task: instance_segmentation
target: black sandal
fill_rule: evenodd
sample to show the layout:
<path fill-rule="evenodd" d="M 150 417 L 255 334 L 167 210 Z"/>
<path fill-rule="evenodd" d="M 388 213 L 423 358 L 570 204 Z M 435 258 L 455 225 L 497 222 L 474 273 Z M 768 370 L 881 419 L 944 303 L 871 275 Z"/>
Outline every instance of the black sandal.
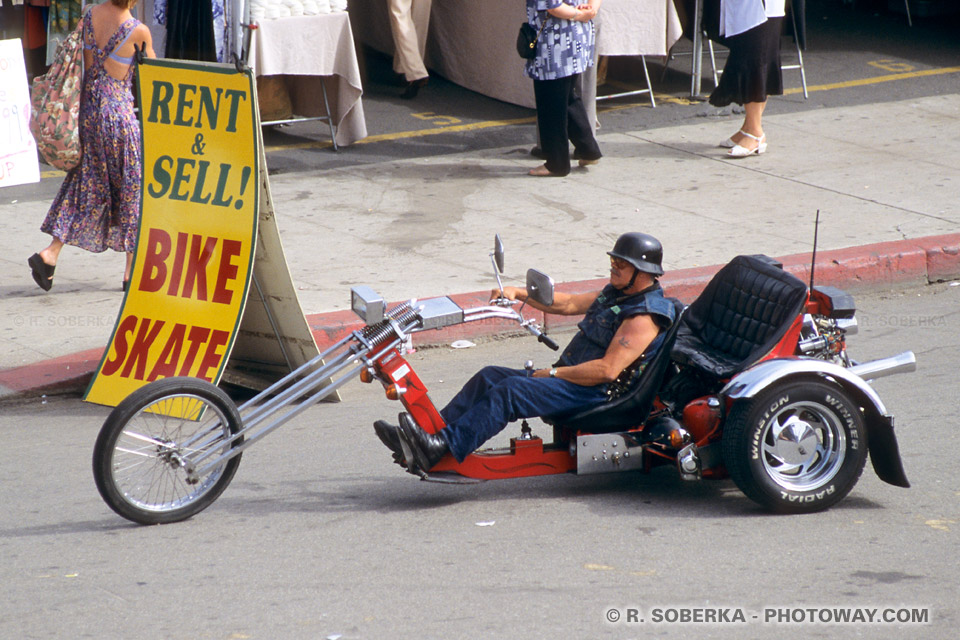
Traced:
<path fill-rule="evenodd" d="M 49 291 L 52 287 L 52 280 L 55 269 L 55 265 L 49 265 L 44 262 L 39 254 L 35 253 L 27 261 L 32 270 L 32 274 L 33 278 L 39 287 L 45 291 Z"/>

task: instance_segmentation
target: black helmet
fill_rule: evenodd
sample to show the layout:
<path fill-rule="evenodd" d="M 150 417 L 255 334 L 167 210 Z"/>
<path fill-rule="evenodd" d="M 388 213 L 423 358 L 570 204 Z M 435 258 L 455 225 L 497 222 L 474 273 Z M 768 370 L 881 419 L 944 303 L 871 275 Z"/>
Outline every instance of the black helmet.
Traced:
<path fill-rule="evenodd" d="M 662 245 L 657 239 L 650 235 L 638 232 L 629 232 L 619 236 L 612 251 L 608 252 L 608 255 L 625 260 L 641 271 L 659 276 L 664 273 L 662 266 Z"/>

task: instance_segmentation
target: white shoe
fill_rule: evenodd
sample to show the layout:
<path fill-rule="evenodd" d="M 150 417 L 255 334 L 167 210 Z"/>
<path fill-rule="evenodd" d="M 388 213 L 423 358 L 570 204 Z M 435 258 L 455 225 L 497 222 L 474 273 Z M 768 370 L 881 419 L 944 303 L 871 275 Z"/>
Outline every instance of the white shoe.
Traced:
<path fill-rule="evenodd" d="M 731 137 L 719 143 L 717 147 L 730 149 L 734 148 L 737 144 Z M 739 133 L 742 135 L 748 135 L 740 129 Z"/>
<path fill-rule="evenodd" d="M 741 131 L 744 136 L 754 139 L 758 142 L 758 146 L 752 150 L 744 147 L 739 144 L 735 144 L 730 150 L 727 155 L 732 158 L 742 158 L 754 155 L 759 155 L 765 153 L 768 144 L 765 141 L 765 134 L 758 137 L 748 133 Z"/>

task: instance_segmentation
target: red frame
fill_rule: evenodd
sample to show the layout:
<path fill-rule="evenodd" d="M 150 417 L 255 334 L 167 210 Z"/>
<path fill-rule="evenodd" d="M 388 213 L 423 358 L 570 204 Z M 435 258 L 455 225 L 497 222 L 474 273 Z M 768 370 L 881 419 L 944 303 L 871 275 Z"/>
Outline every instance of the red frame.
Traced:
<path fill-rule="evenodd" d="M 576 471 L 576 457 L 571 454 L 568 442 L 557 442 L 545 445 L 540 437 L 528 439 L 511 438 L 509 448 L 481 450 L 469 455 L 460 463 L 451 455 L 445 456 L 430 472 L 452 472 L 464 477 L 482 480 L 542 476 Z M 418 425 L 428 432 L 434 433 L 446 425 L 429 396 L 425 385 L 397 348 L 392 348 L 373 356 L 374 367 L 385 389 L 394 384 L 401 388 L 399 399 Z M 694 442 L 700 447 L 719 440 L 722 431 L 722 416 L 696 407 L 698 399 L 688 404 L 684 411 L 685 427 L 694 437 Z M 795 356 L 804 317 L 799 313 L 781 340 L 761 360 Z M 808 296 L 804 311 L 813 314 L 820 312 L 822 301 Z M 721 467 L 703 470 L 704 477 L 726 477 L 726 470 Z"/>

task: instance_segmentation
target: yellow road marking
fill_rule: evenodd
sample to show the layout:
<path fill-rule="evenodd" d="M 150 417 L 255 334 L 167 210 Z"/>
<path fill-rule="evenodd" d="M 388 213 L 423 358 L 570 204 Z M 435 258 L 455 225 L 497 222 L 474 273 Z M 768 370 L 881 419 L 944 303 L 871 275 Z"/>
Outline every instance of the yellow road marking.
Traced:
<path fill-rule="evenodd" d="M 935 529 L 943 531 L 950 531 L 950 528 L 946 525 L 950 524 L 954 524 L 957 522 L 955 520 L 947 519 L 934 519 L 925 521 L 925 524 Z"/>
<path fill-rule="evenodd" d="M 702 101 L 665 94 L 661 94 L 654 91 L 654 97 L 656 101 L 666 103 L 685 105 L 700 104 Z M 637 86 L 616 80 L 608 80 L 605 84 L 616 89 L 617 93 L 635 90 Z M 600 111 L 610 111 L 626 107 L 641 106 L 649 106 L 649 99 L 638 99 L 636 103 L 601 108 Z"/>
<path fill-rule="evenodd" d="M 421 113 L 412 113 L 411 115 L 416 118 L 428 121 L 433 121 L 438 126 L 445 126 L 463 122 L 459 119 L 451 116 L 440 115 L 433 112 L 423 112 Z"/>
<path fill-rule="evenodd" d="M 535 122 L 535 117 L 479 122 L 467 124 L 368 136 L 354 144 L 364 144 L 448 133 L 476 130 L 518 124 L 526 124 Z M 819 85 L 808 85 L 808 93 L 862 86 L 960 72 L 960 66 L 914 71 Z M 310 142 L 294 145 L 267 147 L 267 152 L 285 149 L 324 148 L 332 146 L 330 142 Z M 656 93 L 654 93 L 656 101 L 683 105 L 700 104 L 699 101 Z M 606 106 L 597 110 L 601 113 L 649 105 L 649 101 L 639 101 L 626 104 Z M 802 88 L 793 88 L 784 90 L 784 95 L 802 93 Z M 612 81 L 613 86 L 627 86 Z"/>
<path fill-rule="evenodd" d="M 866 64 L 892 73 L 898 73 L 909 72 L 917 68 L 910 64 L 890 59 L 879 59 L 881 60 L 870 61 Z"/>
<path fill-rule="evenodd" d="M 862 86 L 894 81 L 954 73 L 960 72 L 960 67 L 948 67 L 944 68 L 932 69 L 892 74 L 888 75 L 813 86 L 808 86 L 808 92 L 822 91 Z M 784 95 L 802 93 L 802 88 L 793 88 L 784 91 Z"/>
<path fill-rule="evenodd" d="M 527 124 L 536 122 L 536 116 L 515 119 L 487 121 L 439 127 L 429 129 L 380 134 L 366 137 L 353 144 L 365 144 L 448 133 L 479 130 L 496 127 L 507 126 L 517 124 Z M 325 148 L 333 145 L 329 142 L 309 142 L 300 144 L 265 147 L 267 152 L 280 150 L 314 148 Z"/>
<path fill-rule="evenodd" d="M 372 135 L 358 141 L 353 144 L 367 144 L 449 133 L 455 133 L 521 124 L 528 124 L 536 122 L 536 116 L 522 118 L 487 121 L 436 127 L 427 129 Z M 960 66 L 891 74 L 842 82 L 808 86 L 809 93 L 877 84 L 960 72 Z M 267 146 L 264 151 L 269 152 L 285 150 L 327 148 L 332 146 L 332 142 L 313 141 L 298 144 Z M 700 104 L 697 101 L 654 93 L 656 101 L 683 105 Z M 607 112 L 649 105 L 649 100 L 600 108 L 599 112 Z M 42 178 L 60 177 L 66 174 L 61 171 L 46 171 L 41 173 Z M 802 88 L 792 88 L 784 90 L 784 95 L 802 94 Z M 420 114 L 421 119 L 427 114 Z M 430 112 L 426 113 L 436 117 Z"/>

